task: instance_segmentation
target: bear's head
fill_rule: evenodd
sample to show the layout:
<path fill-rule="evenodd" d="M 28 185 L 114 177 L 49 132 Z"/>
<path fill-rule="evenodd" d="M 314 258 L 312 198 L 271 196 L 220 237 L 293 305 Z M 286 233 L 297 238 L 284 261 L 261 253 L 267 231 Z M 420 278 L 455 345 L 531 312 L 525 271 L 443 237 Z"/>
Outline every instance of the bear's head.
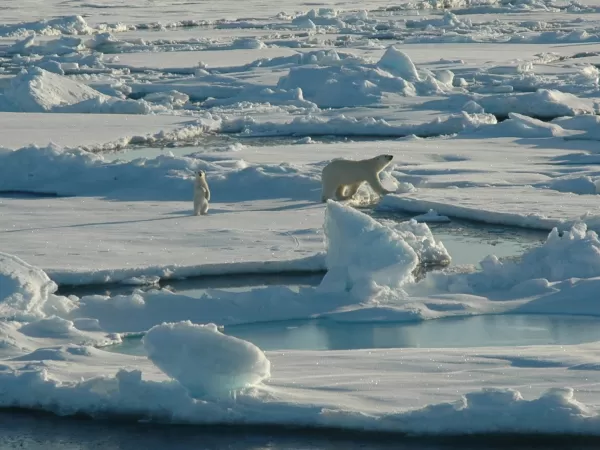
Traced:
<path fill-rule="evenodd" d="M 384 168 L 390 164 L 393 158 L 393 155 L 385 154 L 384 154 L 377 156 L 373 159 L 376 163 L 376 164 L 379 170 L 383 170 Z"/>
<path fill-rule="evenodd" d="M 196 172 L 196 176 L 199 178 L 204 178 L 205 176 L 205 172 L 201 170 L 199 170 Z"/>

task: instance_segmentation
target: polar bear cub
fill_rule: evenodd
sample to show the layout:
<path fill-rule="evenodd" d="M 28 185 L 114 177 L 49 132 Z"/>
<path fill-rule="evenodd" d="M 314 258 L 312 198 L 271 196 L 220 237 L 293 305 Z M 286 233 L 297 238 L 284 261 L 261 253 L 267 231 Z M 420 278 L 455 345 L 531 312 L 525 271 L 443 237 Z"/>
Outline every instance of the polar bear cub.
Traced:
<path fill-rule="evenodd" d="M 200 170 L 196 173 L 194 185 L 194 196 L 193 200 L 194 204 L 194 216 L 203 215 L 207 214 L 209 208 L 210 194 L 210 190 L 206 179 L 206 175 L 204 171 Z"/>
<path fill-rule="evenodd" d="M 328 199 L 339 200 L 347 200 L 354 196 L 363 183 L 367 182 L 370 186 L 377 194 L 382 195 L 393 192 L 385 189 L 382 185 L 378 177 L 379 173 L 387 167 L 393 159 L 393 155 L 383 154 L 370 159 L 358 160 L 336 159 L 327 164 L 323 169 L 322 174 L 322 202 L 326 202 Z"/>

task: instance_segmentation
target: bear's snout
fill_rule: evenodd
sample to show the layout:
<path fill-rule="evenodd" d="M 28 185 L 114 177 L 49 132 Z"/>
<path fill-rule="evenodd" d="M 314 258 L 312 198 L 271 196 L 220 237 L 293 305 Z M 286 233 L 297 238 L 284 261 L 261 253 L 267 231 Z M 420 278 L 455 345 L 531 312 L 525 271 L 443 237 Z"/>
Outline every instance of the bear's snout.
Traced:
<path fill-rule="evenodd" d="M 390 162 L 393 158 L 393 155 L 385 155 L 386 159 L 388 159 Z"/>

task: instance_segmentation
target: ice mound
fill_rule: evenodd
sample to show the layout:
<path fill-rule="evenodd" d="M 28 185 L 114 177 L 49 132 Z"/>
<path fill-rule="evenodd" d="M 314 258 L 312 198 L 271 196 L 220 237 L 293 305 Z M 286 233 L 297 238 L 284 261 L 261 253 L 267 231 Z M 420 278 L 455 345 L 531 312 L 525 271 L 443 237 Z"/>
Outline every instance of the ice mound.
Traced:
<path fill-rule="evenodd" d="M 420 77 L 414 64 L 408 55 L 401 51 L 397 50 L 394 46 L 390 46 L 386 51 L 379 61 L 377 65 L 392 74 L 411 82 L 420 81 Z"/>
<path fill-rule="evenodd" d="M 557 90 L 540 89 L 535 92 L 520 94 L 503 94 L 484 96 L 475 95 L 473 100 L 483 107 L 486 112 L 499 116 L 507 117 L 511 112 L 542 119 L 552 119 L 563 116 L 575 116 L 585 114 L 595 114 L 596 111 L 592 100 L 578 98 L 573 94 L 561 92 Z"/>
<path fill-rule="evenodd" d="M 600 185 L 600 179 L 593 179 L 587 175 L 582 176 L 569 176 L 553 179 L 552 181 L 545 183 L 541 183 L 534 185 L 537 187 L 542 187 L 562 192 L 570 192 L 582 195 L 594 195 L 598 193 Z"/>
<path fill-rule="evenodd" d="M 73 336 L 78 334 L 78 330 L 74 326 L 73 322 L 57 316 L 50 316 L 52 317 L 45 318 L 26 324 L 19 329 L 19 332 L 28 336 L 35 337 Z"/>
<path fill-rule="evenodd" d="M 166 374 L 179 382 L 193 398 L 218 397 L 246 388 L 254 386 L 270 377 L 270 362 L 259 348 L 249 342 L 222 334 L 214 324 L 198 325 L 186 321 L 177 323 L 164 323 L 149 330 L 143 340 L 149 359 Z"/>
<path fill-rule="evenodd" d="M 568 133 L 562 127 L 556 124 L 545 122 L 541 120 L 529 117 L 521 114 L 510 112 L 508 115 L 508 119 L 497 124 L 496 126 L 487 128 L 481 131 L 487 136 L 492 137 L 514 137 L 531 138 L 560 137 L 564 136 Z"/>
<path fill-rule="evenodd" d="M 406 20 L 406 28 L 426 29 L 430 29 L 434 28 L 448 30 L 460 29 L 467 30 L 473 27 L 473 25 L 470 19 L 462 19 L 446 9 L 442 18 L 423 19 L 415 20 Z"/>
<path fill-rule="evenodd" d="M 150 108 L 145 101 L 123 100 L 110 97 L 86 85 L 49 71 L 34 67 L 28 70 L 24 70 L 12 79 L 9 87 L 4 90 L 4 99 L 18 112 L 49 112 L 131 114 L 146 114 L 150 112 Z"/>
<path fill-rule="evenodd" d="M 315 25 L 321 26 L 342 28 L 346 25 L 338 16 L 337 11 L 329 8 L 319 8 L 318 10 L 312 9 L 305 14 L 299 15 L 292 19 L 292 24 L 302 27 L 306 27 L 307 20 L 311 22 Z"/>
<path fill-rule="evenodd" d="M 43 309 L 49 296 L 57 290 L 57 285 L 48 277 L 44 271 L 29 264 L 15 256 L 0 252 L 0 318 L 8 319 L 29 320 L 44 317 Z"/>
<path fill-rule="evenodd" d="M 328 271 L 320 287 L 327 290 L 344 291 L 363 296 L 362 289 L 375 289 L 382 287 L 398 289 L 406 282 L 413 279 L 412 273 L 419 263 L 418 255 L 402 238 L 398 233 L 364 214 L 357 211 L 352 208 L 330 200 L 327 204 L 324 229 L 325 233 L 327 250 L 326 262 Z"/>

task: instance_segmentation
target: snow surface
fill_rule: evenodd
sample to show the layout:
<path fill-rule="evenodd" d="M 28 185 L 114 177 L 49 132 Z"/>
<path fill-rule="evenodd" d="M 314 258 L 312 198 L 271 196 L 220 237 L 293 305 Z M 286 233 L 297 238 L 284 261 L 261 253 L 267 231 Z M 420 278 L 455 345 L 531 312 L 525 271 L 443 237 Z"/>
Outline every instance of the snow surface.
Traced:
<path fill-rule="evenodd" d="M 121 415 L 166 422 L 292 424 L 421 433 L 519 432 L 599 434 L 600 393 L 594 375 L 598 369 L 599 343 L 561 347 L 352 350 L 341 352 L 262 352 L 253 345 L 221 334 L 214 326 L 311 317 L 342 321 L 416 321 L 477 314 L 535 313 L 600 315 L 596 300 L 600 275 L 600 230 L 598 150 L 598 7 L 596 1 L 415 1 L 391 6 L 387 2 L 325 1 L 309 6 L 294 1 L 240 3 L 78 2 L 4 0 L 0 32 L 0 405 L 49 410 L 59 414 Z M 488 256 L 473 270 L 442 270 L 420 279 L 414 275 L 424 265 L 447 265 L 453 258 L 426 223 L 457 219 L 547 230 L 548 241 L 511 262 Z M 56 296 L 57 284 L 121 283 L 156 287 L 159 279 L 282 271 L 328 271 L 320 286 L 294 290 L 284 286 L 208 291 L 198 299 L 156 288 L 127 295 Z M 360 187 L 358 204 L 319 203 L 320 169 L 333 158 L 366 158 L 391 153 L 395 161 L 381 174 L 382 182 L 398 188 L 376 205 L 368 187 Z M 199 219 L 191 215 L 193 172 L 206 171 L 213 196 L 210 214 Z M 133 332 L 144 334 L 149 358 L 120 355 L 100 350 Z M 414 214 L 413 221 L 375 220 L 353 207 Z"/>

